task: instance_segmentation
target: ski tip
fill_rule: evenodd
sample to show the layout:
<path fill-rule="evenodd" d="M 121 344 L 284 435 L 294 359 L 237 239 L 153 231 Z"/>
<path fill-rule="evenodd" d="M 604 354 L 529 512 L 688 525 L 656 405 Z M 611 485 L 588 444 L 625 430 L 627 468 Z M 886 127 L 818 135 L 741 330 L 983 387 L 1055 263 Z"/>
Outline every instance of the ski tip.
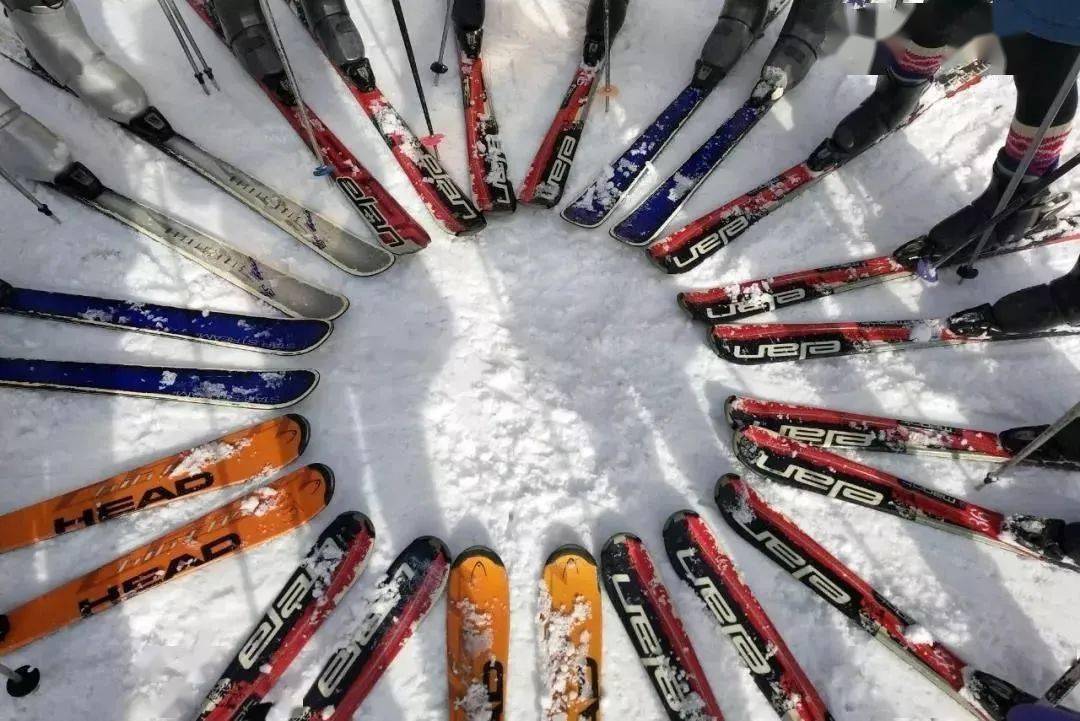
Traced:
<path fill-rule="evenodd" d="M 732 473 L 726 473 L 717 480 L 714 491 L 714 499 L 719 504 L 722 499 L 726 499 L 732 495 L 735 491 L 734 486 L 742 483 L 742 478 L 738 474 Z"/>
<path fill-rule="evenodd" d="M 602 548 L 601 553 L 603 555 L 611 549 L 618 545 L 627 545 L 630 543 L 642 544 L 640 537 L 628 532 L 618 532 L 609 537 Z"/>
<path fill-rule="evenodd" d="M 699 514 L 689 509 L 684 509 L 672 513 L 665 521 L 663 528 L 663 533 L 666 534 L 676 525 L 686 523 L 688 520 L 699 517 Z"/>
<path fill-rule="evenodd" d="M 695 313 L 688 300 L 687 293 L 685 292 L 679 292 L 676 297 L 676 302 L 680 309 L 681 309 L 693 320 L 697 320 L 698 318 L 697 314 Z"/>
<path fill-rule="evenodd" d="M 373 540 L 376 536 L 374 525 L 367 515 L 359 511 L 352 510 L 341 513 L 327 526 L 322 535 L 326 537 L 337 534 L 342 527 L 346 527 L 353 538 L 362 534 L 368 535 Z"/>
<path fill-rule="evenodd" d="M 560 546 L 553 551 L 547 558 L 545 562 L 545 566 L 551 565 L 560 559 L 567 556 L 580 556 L 592 565 L 596 566 L 596 561 L 590 552 L 580 545 L 571 543 Z"/>
<path fill-rule="evenodd" d="M 486 546 L 480 545 L 475 545 L 467 548 L 458 554 L 453 563 L 451 568 L 455 569 L 475 558 L 483 558 L 488 560 L 500 567 L 505 567 L 501 557 L 492 549 Z"/>
<path fill-rule="evenodd" d="M 442 556 L 449 562 L 451 555 L 450 551 L 446 543 L 439 538 L 434 536 L 427 535 L 419 537 L 412 542 L 409 546 L 428 546 L 432 551 L 432 556 Z"/>
<path fill-rule="evenodd" d="M 285 416 L 298 426 L 300 437 L 297 450 L 297 456 L 303 455 L 307 447 L 310 440 L 311 432 L 310 422 L 302 415 L 295 413 L 290 413 Z"/>
<path fill-rule="evenodd" d="M 306 469 L 322 476 L 325 485 L 324 498 L 325 503 L 328 505 L 334 494 L 335 488 L 335 475 L 331 468 L 324 464 L 320 463 L 315 463 L 307 465 Z"/>
<path fill-rule="evenodd" d="M 725 399 L 724 406 L 724 417 L 727 424 L 733 429 L 736 429 L 740 426 L 734 421 L 733 412 L 733 405 L 739 398 L 739 396 L 732 394 Z"/>

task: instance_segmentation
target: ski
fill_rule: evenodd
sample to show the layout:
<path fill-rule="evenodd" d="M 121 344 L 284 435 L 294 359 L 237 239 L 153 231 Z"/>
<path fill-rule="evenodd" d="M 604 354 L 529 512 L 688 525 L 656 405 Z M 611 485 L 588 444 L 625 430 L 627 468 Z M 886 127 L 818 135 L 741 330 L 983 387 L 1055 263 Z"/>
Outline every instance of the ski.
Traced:
<path fill-rule="evenodd" d="M 892 254 L 834 265 L 678 294 L 677 302 L 692 318 L 711 324 L 716 324 L 739 320 L 837 294 L 900 279 L 907 279 L 916 277 L 917 257 L 925 247 L 925 238 L 917 238 L 903 245 Z M 1063 217 L 1049 216 L 1015 243 L 990 249 L 980 255 L 982 259 L 1007 255 L 1032 249 L 1080 241 L 1080 213 Z M 1068 194 L 1060 194 L 1055 197 L 1055 207 L 1063 206 Z"/>
<path fill-rule="evenodd" d="M 648 257 L 667 273 L 681 273 L 690 270 L 736 239 L 782 204 L 844 165 L 853 158 L 840 156 L 829 137 L 822 142 L 807 160 L 785 171 L 754 189 L 695 220 L 683 228 L 659 240 L 647 249 Z M 978 83 L 989 69 L 983 61 L 975 61 L 939 76 L 917 109 L 902 127 L 919 117 L 931 106 L 944 99 L 949 98 Z"/>
<path fill-rule="evenodd" d="M 1073 571 L 1080 571 L 1080 524 L 1066 524 L 1063 520 L 1023 515 L 1006 515 L 869 467 L 823 449 L 804 444 L 760 427 L 750 427 L 734 432 L 734 450 L 739 460 L 754 472 L 769 480 L 801 490 L 816 493 L 953 533 Z"/>
<path fill-rule="evenodd" d="M 591 0 L 587 11 L 586 33 L 581 60 L 553 121 L 529 167 L 520 189 L 519 199 L 523 202 L 551 209 L 561 201 L 588 114 L 597 77 L 604 65 L 608 49 L 605 44 L 605 24 L 609 27 L 610 40 L 614 39 L 624 22 L 628 0 Z M 606 24 L 604 8 L 609 3 L 609 18 Z"/>
<path fill-rule="evenodd" d="M 239 370 L 163 367 L 13 358 L 0 358 L 0 387 L 7 387 L 85 392 L 202 403 L 259 409 L 274 409 L 294 405 L 309 395 L 318 384 L 319 374 L 312 370 Z"/>
<path fill-rule="evenodd" d="M 561 217 L 567 221 L 582 228 L 595 228 L 607 220 L 620 202 L 645 175 L 650 163 L 655 160 L 688 120 L 710 95 L 731 68 L 722 68 L 712 61 L 708 42 L 696 64 L 693 79 L 660 114 L 630 145 L 616 160 L 603 168 L 596 179 L 573 201 L 562 210 Z M 790 0 L 780 0 L 769 7 L 758 33 L 749 37 L 749 43 L 738 54 L 739 59 L 760 38 L 769 26 L 790 4 Z M 709 38 L 709 42 L 731 43 L 731 35 L 719 35 L 719 26 Z M 721 22 L 726 18 L 722 13 Z"/>
<path fill-rule="evenodd" d="M 832 721 L 832 716 L 786 644 L 729 557 L 725 554 L 711 529 L 697 513 L 687 510 L 673 513 L 665 523 L 663 534 L 668 557 L 676 573 L 698 596 L 724 635 L 729 638 L 759 689 L 780 718 L 790 721 Z"/>
<path fill-rule="evenodd" d="M 383 673 L 442 594 L 445 587 L 451 561 L 447 547 L 437 538 L 426 536 L 414 540 L 395 560 L 367 598 L 362 620 L 347 644 L 335 650 L 302 700 L 304 706 L 293 713 L 291 721 L 346 721 L 352 717 Z"/>
<path fill-rule="evenodd" d="M 820 447 L 949 457 L 953 459 L 1006 462 L 1043 431 L 1048 425 L 1024 426 L 997 432 L 933 424 L 755 399 L 732 395 L 725 403 L 725 416 L 731 428 L 761 427 L 803 443 Z M 1024 463 L 1050 468 L 1080 471 L 1080 451 L 1047 444 L 1025 459 Z"/>
<path fill-rule="evenodd" d="M 24 112 L 14 100 L 0 90 L 0 163 L 22 176 L 42 183 L 158 241 L 288 315 L 328 320 L 339 317 L 348 307 L 348 298 L 309 284 L 273 268 L 160 212 L 115 192 L 101 183 L 89 169 L 73 160 L 64 142 L 41 123 Z"/>
<path fill-rule="evenodd" d="M 648 245 L 708 177 L 769 111 L 781 96 L 768 82 L 760 81 L 750 97 L 724 124 L 675 171 L 610 231 L 611 237 L 628 245 L 639 247 Z"/>
<path fill-rule="evenodd" d="M 486 225 L 485 218 L 444 169 L 437 155 L 423 145 L 378 87 L 360 35 L 343 0 L 288 0 L 288 4 L 325 54 L 379 133 L 442 231 L 455 236 L 469 235 L 481 231 Z"/>
<path fill-rule="evenodd" d="M 507 572 L 499 556 L 489 548 L 477 546 L 465 550 L 456 558 L 450 571 L 446 620 L 447 662 L 450 721 L 504 721 L 508 675 L 510 618 L 509 582 Z"/>
<path fill-rule="evenodd" d="M 547 721 L 585 721 L 600 718 L 600 679 L 602 655 L 602 608 L 596 562 L 584 548 L 574 545 L 566 545 L 554 550 L 545 563 L 539 601 L 537 619 L 540 629 L 541 672 L 546 691 L 542 704 L 542 720 Z"/>
<path fill-rule="evenodd" d="M 334 493 L 333 473 L 325 466 L 313 464 L 285 476 L 119 557 L 95 570 L 54 589 L 0 616 L 0 656 L 5 655 L 80 620 L 99 614 L 149 589 L 203 567 L 210 563 L 251 549 L 304 525 L 328 504 Z"/>
<path fill-rule="evenodd" d="M 341 514 L 324 530 L 280 591 L 208 695 L 196 721 L 262 721 L 270 707 L 263 699 L 329 616 L 364 569 L 375 538 L 374 527 L 365 515 L 355 511 Z"/>
<path fill-rule="evenodd" d="M 990 328 L 974 332 L 958 333 L 954 316 L 949 318 L 888 321 L 842 322 L 794 324 L 742 324 L 716 325 L 711 328 L 710 337 L 715 352 L 727 362 L 748 365 L 837 357 L 886 351 L 908 350 L 975 343 L 1069 337 L 1080 335 L 1080 326 L 1065 325 L 1036 331 L 1006 332 Z"/>
<path fill-rule="evenodd" d="M 153 304 L 15 287 L 0 279 L 0 312 L 123 330 L 134 331 L 231 347 L 287 355 L 306 353 L 320 346 L 332 332 L 332 325 L 326 320 L 285 319 L 206 311 Z"/>
<path fill-rule="evenodd" d="M 473 196 L 481 210 L 486 213 L 514 213 L 517 206 L 517 200 L 509 175 L 508 163 L 502 145 L 500 130 L 491 96 L 485 80 L 482 53 L 485 0 L 453 0 L 452 18 L 458 49 L 459 69 L 465 117 L 466 149 Z"/>
<path fill-rule="evenodd" d="M 718 480 L 715 499 L 724 519 L 740 537 L 897 655 L 981 721 L 1004 721 L 1011 706 L 1035 701 L 1034 697 L 1003 680 L 971 666 L 947 647 L 935 640 L 925 628 L 914 621 L 817 543 L 790 520 L 772 508 L 738 476 L 730 474 Z"/>
<path fill-rule="evenodd" d="M 127 76 L 125 89 L 133 96 L 121 114 L 113 96 L 113 103 L 104 103 L 94 97 L 87 98 L 87 102 L 135 135 L 181 163 L 341 269 L 354 275 L 371 276 L 387 269 L 394 263 L 394 256 L 381 248 L 368 243 L 234 166 L 216 157 L 194 142 L 174 130 L 161 113 L 148 103 L 145 92 L 132 77 Z M 0 22 L 0 55 L 16 65 L 60 89 L 76 94 L 36 61 L 13 27 Z M 49 21 L 38 9 L 34 13 L 8 11 L 8 17 L 24 35 L 47 50 L 40 55 L 44 58 L 55 57 L 55 45 L 73 40 L 38 26 Z M 92 43 L 74 6 L 68 1 L 48 10 L 60 16 L 57 20 L 89 47 Z M 63 60 L 52 71 L 63 70 Z"/>
<path fill-rule="evenodd" d="M 621 532 L 608 539 L 601 552 L 601 574 L 607 594 L 632 642 L 639 659 L 671 721 L 723 721 L 722 713 L 679 616 L 647 550 L 639 537 Z"/>
<path fill-rule="evenodd" d="M 0 554 L 178 500 L 271 476 L 297 459 L 304 451 L 310 437 L 310 425 L 302 416 L 290 414 L 241 430 L 106 479 L 37 503 L 0 515 Z"/>
<path fill-rule="evenodd" d="M 228 1 L 228 14 L 223 13 L 213 0 L 187 0 L 190 6 L 227 46 L 314 154 L 330 165 L 330 176 L 361 217 L 370 225 L 383 247 L 395 254 L 415 253 L 427 246 L 430 241 L 428 234 L 400 205 L 362 164 L 336 135 L 306 106 L 302 109 L 285 76 L 282 59 L 276 56 L 275 48 L 266 35 L 267 27 L 258 0 Z M 310 122 L 317 147 L 312 147 L 305 125 L 305 113 Z"/>

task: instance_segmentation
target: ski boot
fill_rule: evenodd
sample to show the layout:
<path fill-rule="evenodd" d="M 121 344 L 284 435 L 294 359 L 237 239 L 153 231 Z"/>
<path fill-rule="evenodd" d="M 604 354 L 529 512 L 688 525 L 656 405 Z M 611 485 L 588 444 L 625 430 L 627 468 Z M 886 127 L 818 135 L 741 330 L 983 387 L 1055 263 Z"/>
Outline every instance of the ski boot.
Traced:
<path fill-rule="evenodd" d="M 949 320 L 950 329 L 966 337 L 994 331 L 1005 333 L 1026 333 L 1042 331 L 1056 326 L 1080 324 L 1080 258 L 1069 273 L 1048 283 L 1034 286 L 1016 291 L 1001 298 L 992 304 L 984 304 L 953 315 Z"/>
<path fill-rule="evenodd" d="M 779 37 L 762 69 L 762 81 L 783 92 L 791 89 L 800 83 L 817 59 L 830 27 L 834 14 L 839 6 L 831 0 L 803 0 L 790 11 Z"/>
<path fill-rule="evenodd" d="M 834 154 L 850 158 L 860 153 L 908 120 L 918 107 L 920 99 L 930 84 L 930 79 L 911 81 L 901 79 L 891 69 L 879 76 L 875 91 L 839 123 L 831 138 Z"/>
<path fill-rule="evenodd" d="M 928 234 L 930 257 L 944 257 L 967 241 L 974 231 L 993 216 L 1004 192 L 1014 174 L 1002 164 L 1004 150 L 1001 150 L 995 163 L 989 185 L 975 200 L 935 225 Z M 996 225 L 986 246 L 988 250 L 1014 243 L 1021 238 L 1035 225 L 1045 219 L 1051 198 L 1050 190 L 1043 190 L 1020 209 Z M 1038 180 L 1039 176 L 1025 176 L 1018 187 L 1013 198 L 1025 196 L 1031 184 Z"/>
<path fill-rule="evenodd" d="M 1080 471 L 1080 419 L 1068 425 L 1028 457 L 1031 462 L 1045 466 Z M 1009 429 L 999 434 L 1002 446 L 1015 455 L 1047 429 L 1048 425 L 1037 425 Z"/>
<path fill-rule="evenodd" d="M 1067 523 L 1060 519 L 1044 518 L 1029 516 L 1014 516 L 1009 519 L 1008 528 L 1020 543 L 1052 560 L 1080 563 L 1080 523 Z"/>
<path fill-rule="evenodd" d="M 712 90 L 727 75 L 762 31 L 768 3 L 761 0 L 727 0 L 715 25 L 704 45 L 695 67 L 693 85 L 704 90 Z"/>

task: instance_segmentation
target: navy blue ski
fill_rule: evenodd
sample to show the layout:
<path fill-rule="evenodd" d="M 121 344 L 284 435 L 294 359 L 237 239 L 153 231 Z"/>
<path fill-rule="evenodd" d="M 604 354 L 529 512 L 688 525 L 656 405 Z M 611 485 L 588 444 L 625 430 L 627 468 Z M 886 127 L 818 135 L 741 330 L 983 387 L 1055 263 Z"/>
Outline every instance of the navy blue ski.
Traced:
<path fill-rule="evenodd" d="M 155 367 L 98 363 L 69 362 L 33 359 L 0 358 L 0 386 L 91 392 L 264 409 L 281 408 L 293 405 L 309 395 L 318 383 L 319 373 L 308 370 L 235 370 Z"/>
<path fill-rule="evenodd" d="M 754 93 L 731 117 L 670 176 L 633 210 L 630 214 L 611 229 L 610 234 L 615 239 L 632 246 L 644 246 L 650 243 L 704 181 L 772 107 L 780 93 L 771 93 L 772 86 L 763 81 L 755 89 Z"/>
<path fill-rule="evenodd" d="M 168 306 L 14 287 L 0 280 L 0 312 L 155 334 L 221 345 L 281 354 L 296 354 L 308 352 L 322 344 L 332 332 L 332 325 L 326 320 L 294 320 L 205 311 Z"/>
<path fill-rule="evenodd" d="M 703 102 L 733 68 L 712 65 L 707 58 L 707 50 L 703 50 L 703 57 L 698 60 L 693 80 L 630 145 L 615 161 L 605 167 L 594 181 L 571 203 L 563 209 L 561 216 L 570 223 L 585 228 L 595 228 L 607 220 L 618 204 L 645 174 L 648 164 L 659 155 Z M 790 0 L 780 0 L 768 10 L 759 32 L 737 58 L 742 56 L 781 13 L 787 9 Z"/>

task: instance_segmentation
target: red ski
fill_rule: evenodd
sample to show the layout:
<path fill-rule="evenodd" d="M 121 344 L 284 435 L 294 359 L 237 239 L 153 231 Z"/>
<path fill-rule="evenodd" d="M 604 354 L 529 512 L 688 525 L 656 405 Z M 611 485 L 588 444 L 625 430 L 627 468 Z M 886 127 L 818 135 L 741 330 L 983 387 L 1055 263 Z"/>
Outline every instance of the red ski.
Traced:
<path fill-rule="evenodd" d="M 677 298 L 679 304 L 693 318 L 713 325 L 747 318 L 836 294 L 899 279 L 912 278 L 916 273 L 916 264 L 925 239 L 919 238 L 904 245 L 891 255 L 878 257 L 699 290 L 680 293 Z M 1014 244 L 997 248 L 982 254 L 982 258 L 996 257 L 1030 249 L 1080 240 L 1080 214 L 1059 218 L 1047 218 Z"/>
<path fill-rule="evenodd" d="M 598 74 L 605 64 L 605 24 L 610 38 L 615 38 L 625 19 L 627 0 L 591 0 L 587 13 L 585 39 L 582 59 L 554 119 L 529 167 L 520 192 L 520 201 L 551 209 L 561 201 L 587 117 Z M 605 19 L 605 5 L 610 9 Z"/>
<path fill-rule="evenodd" d="M 814 407 L 789 404 L 732 395 L 725 403 L 725 415 L 732 428 L 762 427 L 798 441 L 819 447 L 942 456 L 970 460 L 1005 462 L 1046 429 L 1046 425 L 1024 426 L 996 432 L 867 415 Z M 1045 467 L 1080 470 L 1080 450 L 1048 443 L 1022 462 Z"/>
<path fill-rule="evenodd" d="M 733 562 L 722 550 L 712 531 L 696 512 L 686 510 L 674 513 L 665 524 L 663 532 L 668 557 L 676 573 L 698 596 L 724 635 L 728 636 L 759 689 L 779 716 L 788 721 L 832 721 L 833 717 L 751 590 L 745 583 Z"/>
<path fill-rule="evenodd" d="M 644 669 L 671 721 L 690 719 L 697 721 L 723 721 L 722 713 L 679 616 L 647 550 L 639 537 L 621 533 L 613 536 L 605 543 L 601 553 L 601 574 L 608 596 L 632 642 Z"/>
<path fill-rule="evenodd" d="M 856 157 L 840 155 L 829 138 L 823 141 L 807 160 L 786 170 L 767 182 L 695 220 L 685 227 L 658 241 L 646 250 L 651 260 L 667 273 L 682 273 L 700 265 L 704 260 L 732 242 L 781 205 Z M 979 82 L 989 69 L 983 61 L 976 61 L 939 76 L 916 110 L 902 127 L 913 121 L 938 101 L 949 98 Z"/>
<path fill-rule="evenodd" d="M 301 106 L 282 71 L 263 77 L 252 76 L 270 100 L 314 153 L 329 165 L 331 177 L 363 219 L 371 226 L 383 247 L 396 254 L 414 253 L 427 246 L 430 241 L 428 234 L 375 178 L 311 109 L 304 107 L 317 145 L 313 147 L 304 123 Z M 231 38 L 227 32 L 213 0 L 188 0 L 189 4 L 235 55 L 239 51 L 232 44 L 242 37 L 247 43 L 252 40 L 251 27 L 238 27 Z M 274 52 L 274 46 L 264 47 L 270 41 L 260 36 L 260 53 Z M 253 8 L 265 27 L 259 6 L 256 2 Z"/>
<path fill-rule="evenodd" d="M 715 500 L 725 520 L 739 536 L 892 651 L 950 696 L 974 717 L 983 721 L 1005 721 L 1009 710 L 1016 705 L 1036 702 L 1035 697 L 1017 688 L 1008 682 L 973 667 L 931 636 L 927 630 L 908 617 L 865 581 L 813 540 L 790 520 L 772 508 L 739 477 L 729 474 L 719 480 L 716 487 Z"/>
<path fill-rule="evenodd" d="M 478 206 L 486 213 L 513 213 L 517 206 L 517 200 L 509 176 L 507 160 L 503 149 L 494 108 L 485 80 L 481 53 L 485 3 L 454 0 L 452 14 L 459 51 L 459 67 L 465 116 L 466 148 L 473 195 Z"/>
<path fill-rule="evenodd" d="M 267 612 L 241 646 L 237 655 L 208 695 L 197 721 L 254 721 L 265 718 L 270 705 L 262 700 L 328 617 L 365 567 L 375 536 L 371 521 L 360 512 L 348 512 L 340 515 L 324 530 L 272 603 Z"/>
<path fill-rule="evenodd" d="M 1080 551 L 1080 523 L 1066 524 L 1063 520 L 1023 515 L 1007 515 L 897 477 L 820 448 L 801 443 L 762 427 L 753 426 L 736 431 L 734 441 L 735 454 L 744 465 L 765 478 L 794 488 L 862 506 L 990 544 L 1028 558 L 1032 558 L 1080 572 L 1076 557 Z"/>

